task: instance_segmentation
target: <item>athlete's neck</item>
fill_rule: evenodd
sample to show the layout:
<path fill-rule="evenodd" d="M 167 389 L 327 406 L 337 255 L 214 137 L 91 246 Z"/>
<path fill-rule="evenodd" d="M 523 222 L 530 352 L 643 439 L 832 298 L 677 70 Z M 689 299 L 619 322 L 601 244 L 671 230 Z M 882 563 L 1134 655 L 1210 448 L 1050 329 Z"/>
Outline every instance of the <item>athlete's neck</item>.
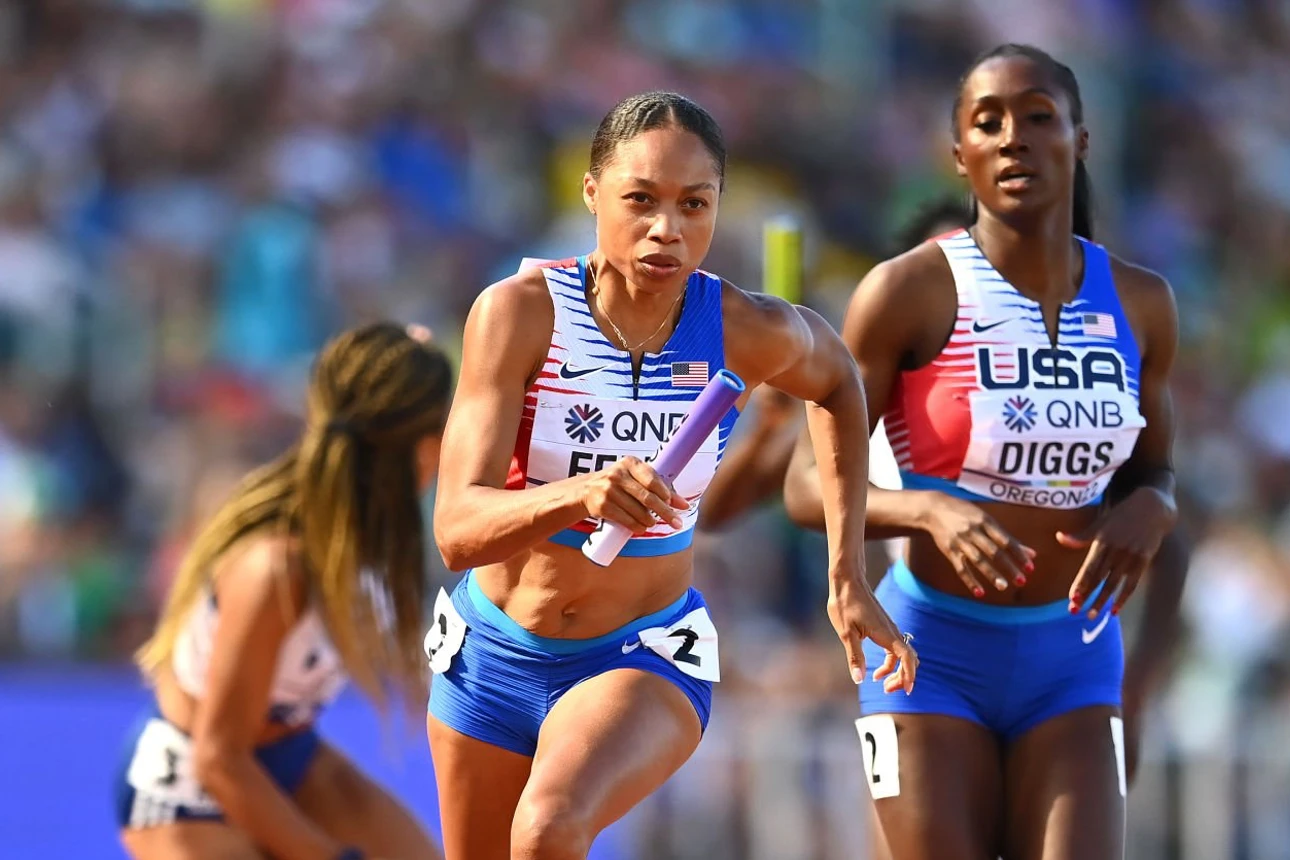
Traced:
<path fill-rule="evenodd" d="M 1072 218 L 1069 210 L 1024 222 L 1006 221 L 982 209 L 976 223 L 970 228 L 970 232 L 990 263 L 1022 294 L 1045 305 L 1070 302 L 1078 292 L 1083 275 L 1083 257 L 1073 233 Z"/>
<path fill-rule="evenodd" d="M 644 287 L 634 283 L 606 260 L 602 253 L 597 250 L 587 256 L 587 283 L 589 304 L 595 317 L 606 316 L 608 327 L 607 337 L 623 350 L 628 347 L 618 342 L 614 330 L 615 325 L 633 348 L 645 339 L 644 347 L 652 346 L 657 341 L 665 341 L 672 331 L 682 303 L 679 299 L 689 278 L 680 278 L 676 284 Z"/>

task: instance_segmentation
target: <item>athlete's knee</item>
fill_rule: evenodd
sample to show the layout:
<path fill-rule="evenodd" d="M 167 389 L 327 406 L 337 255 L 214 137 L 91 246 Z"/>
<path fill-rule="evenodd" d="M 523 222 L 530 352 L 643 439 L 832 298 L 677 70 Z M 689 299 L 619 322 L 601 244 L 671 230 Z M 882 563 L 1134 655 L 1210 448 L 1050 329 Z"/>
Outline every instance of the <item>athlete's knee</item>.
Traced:
<path fill-rule="evenodd" d="M 589 816 L 565 797 L 539 794 L 532 796 L 525 795 L 519 802 L 513 821 L 511 835 L 511 860 L 585 860 L 595 835 Z"/>

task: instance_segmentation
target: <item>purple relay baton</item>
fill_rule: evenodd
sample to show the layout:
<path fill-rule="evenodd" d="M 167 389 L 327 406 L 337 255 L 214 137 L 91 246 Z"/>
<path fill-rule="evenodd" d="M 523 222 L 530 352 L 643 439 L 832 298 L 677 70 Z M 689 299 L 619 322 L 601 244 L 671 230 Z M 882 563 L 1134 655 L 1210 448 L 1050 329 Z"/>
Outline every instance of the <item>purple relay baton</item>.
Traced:
<path fill-rule="evenodd" d="M 707 437 L 716 429 L 725 415 L 745 389 L 745 385 L 739 377 L 725 368 L 716 373 L 692 403 L 686 417 L 661 449 L 651 464 L 657 473 L 671 484 L 689 462 Z M 607 566 L 615 559 L 632 535 L 632 531 L 627 527 L 602 520 L 599 527 L 589 537 L 581 549 L 585 556 L 600 566 Z"/>

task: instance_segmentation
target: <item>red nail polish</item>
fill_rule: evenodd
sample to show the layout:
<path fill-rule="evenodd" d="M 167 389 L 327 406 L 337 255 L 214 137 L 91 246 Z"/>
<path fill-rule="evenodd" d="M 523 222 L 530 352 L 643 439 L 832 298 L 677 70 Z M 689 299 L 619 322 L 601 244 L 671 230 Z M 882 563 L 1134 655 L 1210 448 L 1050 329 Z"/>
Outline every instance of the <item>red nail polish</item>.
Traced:
<path fill-rule="evenodd" d="M 1019 575 L 1016 579 L 1016 585 L 1019 587 L 1025 587 L 1027 580 L 1024 575 Z"/>
<path fill-rule="evenodd" d="M 973 588 L 973 593 L 976 598 L 981 598 L 985 595 L 984 589 L 979 586 Z"/>
<path fill-rule="evenodd" d="M 1080 610 L 1078 604 L 1071 603 L 1069 607 L 1069 612 L 1073 615 L 1077 615 Z"/>
<path fill-rule="evenodd" d="M 1028 561 L 1025 566 L 1026 573 L 1033 573 L 1035 568 L 1033 561 Z"/>

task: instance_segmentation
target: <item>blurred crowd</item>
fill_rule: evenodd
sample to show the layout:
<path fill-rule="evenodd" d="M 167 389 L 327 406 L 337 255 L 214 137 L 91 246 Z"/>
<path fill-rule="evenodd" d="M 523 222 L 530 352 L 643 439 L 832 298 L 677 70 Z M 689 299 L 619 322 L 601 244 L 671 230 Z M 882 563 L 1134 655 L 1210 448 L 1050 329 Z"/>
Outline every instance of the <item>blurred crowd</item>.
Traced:
<path fill-rule="evenodd" d="M 1081 80 L 1090 133 L 1100 241 L 1168 276 L 1178 293 L 1184 340 L 1175 375 L 1178 475 L 1195 556 L 1184 607 L 1188 632 L 1172 694 L 1182 743 L 1212 744 L 1250 701 L 1269 716 L 1290 707 L 1290 169 L 1290 6 L 1277 0 L 623 0 L 13 0 L 0 8 L 0 656 L 122 661 L 145 635 L 188 537 L 247 466 L 278 451 L 296 429 L 311 352 L 335 329 L 379 316 L 422 322 L 454 350 L 465 311 L 484 285 L 514 270 L 522 256 L 562 256 L 591 249 L 595 235 L 578 186 L 595 122 L 626 93 L 674 88 L 703 102 L 723 124 L 732 156 L 717 239 L 706 266 L 749 288 L 759 287 L 762 222 L 793 213 L 807 228 L 807 301 L 836 322 L 849 292 L 920 202 L 958 188 L 949 154 L 949 112 L 958 76 L 976 53 L 1001 41 L 1032 41 L 1071 65 Z M 727 687 L 772 696 L 846 693 L 840 653 L 824 620 L 818 541 L 795 533 L 772 507 L 732 534 L 703 540 L 701 577 L 722 620 Z"/>

